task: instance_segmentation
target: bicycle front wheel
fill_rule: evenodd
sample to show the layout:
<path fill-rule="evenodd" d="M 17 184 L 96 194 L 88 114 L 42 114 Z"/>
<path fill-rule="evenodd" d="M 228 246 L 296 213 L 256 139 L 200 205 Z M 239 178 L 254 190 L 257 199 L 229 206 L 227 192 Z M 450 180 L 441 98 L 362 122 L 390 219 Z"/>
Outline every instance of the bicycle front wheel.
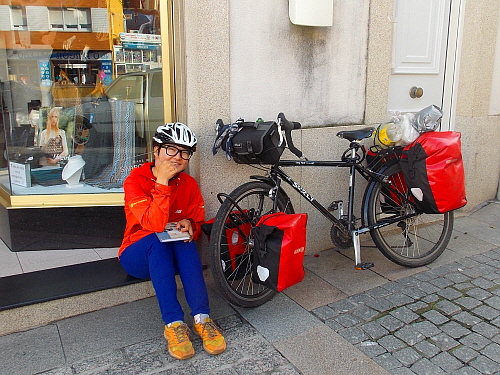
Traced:
<path fill-rule="evenodd" d="M 273 200 L 269 196 L 269 192 L 273 187 L 269 184 L 259 181 L 254 181 L 242 185 L 234 190 L 219 208 L 210 236 L 210 264 L 213 277 L 223 296 L 232 304 L 243 307 L 255 307 L 263 304 L 269 300 L 277 293 L 273 290 L 260 284 L 254 283 L 252 279 L 253 243 L 252 227 L 256 224 L 260 217 L 273 212 Z M 290 201 L 285 193 L 281 190 L 278 197 L 277 211 L 289 213 L 295 213 Z"/>
<path fill-rule="evenodd" d="M 384 183 L 373 182 L 371 194 L 368 199 L 367 219 L 369 225 L 375 225 L 388 219 L 411 215 L 407 218 L 399 220 L 392 224 L 373 229 L 370 233 L 373 240 L 378 249 L 389 259 L 397 264 L 409 267 L 416 267 L 425 265 L 430 263 L 440 256 L 448 244 L 452 233 L 454 219 L 453 212 L 442 214 L 417 214 L 414 205 L 395 194 L 395 189 L 409 200 L 414 199 L 406 185 L 400 165 L 397 164 L 389 167 L 381 173 L 385 175 L 391 187 L 389 188 Z"/>

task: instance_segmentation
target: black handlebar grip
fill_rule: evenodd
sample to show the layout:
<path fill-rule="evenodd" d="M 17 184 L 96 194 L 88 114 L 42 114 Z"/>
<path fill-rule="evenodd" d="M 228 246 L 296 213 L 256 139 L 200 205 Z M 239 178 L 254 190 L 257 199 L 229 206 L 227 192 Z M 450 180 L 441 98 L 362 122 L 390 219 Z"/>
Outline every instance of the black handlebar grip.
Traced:
<path fill-rule="evenodd" d="M 279 113 L 277 117 L 281 120 L 281 124 L 284 129 L 285 133 L 285 136 L 286 140 L 289 150 L 299 158 L 303 155 L 301 151 L 294 146 L 291 134 L 291 130 L 295 129 L 299 129 L 301 125 L 297 122 L 293 122 L 288 121 L 283 113 Z"/>

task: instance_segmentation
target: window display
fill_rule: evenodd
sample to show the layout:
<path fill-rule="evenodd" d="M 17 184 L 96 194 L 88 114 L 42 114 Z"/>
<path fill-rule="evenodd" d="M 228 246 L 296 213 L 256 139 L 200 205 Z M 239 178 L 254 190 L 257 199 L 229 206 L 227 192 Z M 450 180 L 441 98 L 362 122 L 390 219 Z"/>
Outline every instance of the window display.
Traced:
<path fill-rule="evenodd" d="M 154 68 L 161 68 L 161 44 L 159 12 L 160 1 L 136 2 L 124 2 L 117 0 L 63 1 L 45 0 L 27 5 L 23 0 L 13 0 L 7 5 L 0 5 L 0 16 L 5 44 L 0 49 L 0 65 L 1 89 L 0 104 L 2 108 L 0 154 L 0 193 L 3 197 L 39 195 L 92 194 L 123 193 L 122 182 L 132 168 L 148 159 L 148 137 L 163 120 L 163 110 L 161 74 L 158 69 L 154 91 L 154 107 L 148 107 L 153 101 L 150 97 Z M 123 76 L 123 83 L 115 85 L 123 91 L 119 96 L 118 89 L 111 90 L 113 82 Z M 133 71 L 141 76 L 127 78 Z"/>

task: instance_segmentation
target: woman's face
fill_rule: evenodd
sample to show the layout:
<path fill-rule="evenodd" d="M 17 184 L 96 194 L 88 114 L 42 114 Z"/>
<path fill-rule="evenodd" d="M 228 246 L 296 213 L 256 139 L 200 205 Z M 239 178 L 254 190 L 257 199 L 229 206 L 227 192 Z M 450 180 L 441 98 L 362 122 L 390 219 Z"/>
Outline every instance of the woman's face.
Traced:
<path fill-rule="evenodd" d="M 176 145 L 163 145 L 159 150 L 159 154 L 157 149 L 155 149 L 155 161 L 156 165 L 166 161 L 173 163 L 179 173 L 185 170 L 189 162 L 190 161 L 180 156 L 182 152 L 186 158 L 187 157 L 186 152 L 190 149 L 184 146 Z M 168 147 L 168 152 L 166 151 Z"/>
<path fill-rule="evenodd" d="M 57 126 L 58 125 L 59 115 L 57 112 L 54 112 L 50 114 L 49 119 L 50 122 L 53 127 Z"/>

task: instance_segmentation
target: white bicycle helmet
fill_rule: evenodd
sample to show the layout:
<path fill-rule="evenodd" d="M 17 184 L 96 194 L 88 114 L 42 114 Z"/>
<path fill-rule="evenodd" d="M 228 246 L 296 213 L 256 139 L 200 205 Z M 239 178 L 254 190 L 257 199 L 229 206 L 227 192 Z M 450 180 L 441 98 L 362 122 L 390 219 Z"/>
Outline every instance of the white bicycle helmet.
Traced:
<path fill-rule="evenodd" d="M 188 128 L 185 124 L 178 122 L 173 123 L 169 123 L 162 125 L 158 127 L 154 136 L 153 140 L 160 144 L 171 143 L 181 145 L 192 148 L 196 146 L 197 142 L 196 136 L 192 130 Z"/>

